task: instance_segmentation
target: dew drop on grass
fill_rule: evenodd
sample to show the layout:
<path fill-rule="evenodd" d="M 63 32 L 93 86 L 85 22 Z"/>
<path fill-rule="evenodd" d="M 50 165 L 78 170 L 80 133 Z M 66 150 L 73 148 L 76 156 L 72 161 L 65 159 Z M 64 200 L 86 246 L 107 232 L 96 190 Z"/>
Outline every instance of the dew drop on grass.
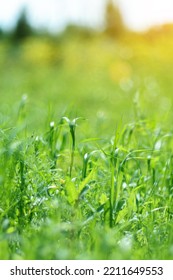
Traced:
<path fill-rule="evenodd" d="M 53 121 L 51 123 L 50 121 L 50 126 L 52 129 L 55 125 L 55 122 Z"/>
<path fill-rule="evenodd" d="M 129 234 L 127 235 L 121 239 L 118 243 L 121 250 L 125 252 L 129 252 L 132 248 L 133 242 L 132 236 Z"/>
<path fill-rule="evenodd" d="M 122 187 L 124 189 L 126 189 L 128 186 L 126 182 L 123 182 Z"/>
<path fill-rule="evenodd" d="M 154 149 L 159 151 L 161 148 L 162 144 L 161 140 L 158 140 L 155 144 Z"/>

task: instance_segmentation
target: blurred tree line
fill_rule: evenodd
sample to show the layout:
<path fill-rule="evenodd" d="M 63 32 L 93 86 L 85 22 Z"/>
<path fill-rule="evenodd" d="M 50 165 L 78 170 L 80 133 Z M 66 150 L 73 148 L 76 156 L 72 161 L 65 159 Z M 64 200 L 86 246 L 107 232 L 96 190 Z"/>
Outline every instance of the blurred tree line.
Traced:
<path fill-rule="evenodd" d="M 33 28 L 29 22 L 27 15 L 27 10 L 23 9 L 20 15 L 14 28 L 9 32 L 7 32 L 3 31 L 0 27 L 0 39 L 3 38 L 8 38 L 13 42 L 20 42 L 27 38 L 27 37 L 32 36 L 44 35 L 51 36 L 51 34 L 45 30 L 43 30 L 40 32 L 34 28 Z M 105 13 L 104 18 L 105 16 L 105 27 L 103 31 L 100 32 L 103 33 L 111 37 L 117 38 L 123 34 L 125 30 L 125 28 L 121 14 L 120 10 L 118 8 L 115 4 L 113 0 L 107 0 L 106 2 Z M 83 37 L 87 37 L 96 33 L 98 33 L 97 31 L 89 29 L 90 28 L 74 25 L 69 25 L 64 31 L 64 36 L 72 36 L 77 34 L 78 35 L 82 38 Z"/>
<path fill-rule="evenodd" d="M 35 31 L 31 26 L 27 18 L 27 13 L 25 9 L 21 12 L 19 19 L 18 17 L 18 19 L 17 23 L 14 29 L 11 34 L 12 39 L 15 41 L 19 41 L 25 39 L 26 37 L 34 35 Z"/>
<path fill-rule="evenodd" d="M 125 32 L 126 29 L 123 21 L 121 13 L 117 5 L 116 6 L 113 0 L 107 0 L 107 3 L 105 13 L 105 33 L 111 37 L 118 37 Z"/>

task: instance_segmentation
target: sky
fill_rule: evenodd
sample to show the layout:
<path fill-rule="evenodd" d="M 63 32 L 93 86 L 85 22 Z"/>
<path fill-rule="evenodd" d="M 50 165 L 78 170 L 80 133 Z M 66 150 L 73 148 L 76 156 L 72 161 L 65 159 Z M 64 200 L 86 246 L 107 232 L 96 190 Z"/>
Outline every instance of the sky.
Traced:
<path fill-rule="evenodd" d="M 103 20 L 104 8 L 106 0 L 0 0 L 0 27 L 4 29 L 9 29 L 13 27 L 24 5 L 27 7 L 29 18 L 33 26 L 46 28 L 52 32 L 63 29 L 66 24 L 71 23 L 78 23 L 94 27 L 103 27 Z M 165 23 L 173 22 L 173 0 L 115 0 L 115 1 L 120 9 L 125 23 L 129 28 L 135 31 L 141 31 L 149 28 L 153 25 Z"/>

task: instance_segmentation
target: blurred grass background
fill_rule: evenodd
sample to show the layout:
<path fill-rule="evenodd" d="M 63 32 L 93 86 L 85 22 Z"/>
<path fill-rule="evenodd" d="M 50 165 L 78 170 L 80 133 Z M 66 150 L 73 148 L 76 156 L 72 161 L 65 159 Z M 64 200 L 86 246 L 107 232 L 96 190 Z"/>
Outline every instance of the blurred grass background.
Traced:
<path fill-rule="evenodd" d="M 133 33 L 124 28 L 121 18 L 113 25 L 109 17 L 112 12 L 107 11 L 107 27 L 102 31 L 96 31 L 76 26 L 68 26 L 61 34 L 51 35 L 45 32 L 39 33 L 28 31 L 26 27 L 30 28 L 23 13 L 14 31 L 9 34 L 1 34 L 0 45 L 0 67 L 1 71 L 0 82 L 0 104 L 1 114 L 5 112 L 10 114 L 11 110 L 16 108 L 23 96 L 27 96 L 27 116 L 26 121 L 29 128 L 40 129 L 47 119 L 56 118 L 62 115 L 66 112 L 87 118 L 93 125 L 93 130 L 97 134 L 105 134 L 111 131 L 117 122 L 128 122 L 135 118 L 136 110 L 142 115 L 150 117 L 154 120 L 169 123 L 172 119 L 172 97 L 173 85 L 172 81 L 173 47 L 173 28 L 171 24 L 152 29 L 144 33 Z"/>

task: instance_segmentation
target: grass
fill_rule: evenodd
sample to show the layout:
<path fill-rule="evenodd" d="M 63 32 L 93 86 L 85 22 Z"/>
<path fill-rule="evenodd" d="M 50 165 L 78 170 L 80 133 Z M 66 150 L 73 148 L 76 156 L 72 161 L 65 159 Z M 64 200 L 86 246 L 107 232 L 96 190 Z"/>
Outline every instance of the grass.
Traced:
<path fill-rule="evenodd" d="M 76 126 L 75 120 L 71 121 L 66 117 L 64 117 L 69 126 L 69 131 L 62 119 L 52 122 L 45 133 L 40 135 L 31 135 L 21 128 L 7 127 L 1 127 L 1 177 L 1 239 L 0 243 L 1 249 L 1 258 L 14 259 L 67 259 L 94 258 L 99 259 L 126 258 L 135 259 L 172 258 L 172 199 L 173 193 L 172 184 L 173 180 L 172 165 L 172 132 L 166 132 L 145 120 L 139 120 L 124 127 L 116 130 L 116 135 L 107 139 L 82 139 L 82 135 L 75 134 L 74 130 Z"/>
<path fill-rule="evenodd" d="M 59 43 L 43 41 L 42 44 L 37 38 L 26 41 L 18 48 L 11 47 L 4 41 L 1 48 L 4 55 L 0 59 L 0 64 L 3 69 L 1 89 L 0 138 L 0 250 L 0 259 L 173 259 L 173 237 L 172 232 L 173 200 L 173 161 L 172 142 L 171 83 L 172 75 L 169 71 L 164 76 L 164 69 L 171 65 L 171 56 L 167 66 L 167 53 L 161 55 L 163 48 L 163 40 L 159 49 L 155 49 L 159 39 L 152 45 L 141 36 L 132 38 L 127 48 L 125 38 L 118 43 L 101 37 L 86 41 L 87 49 L 82 49 L 83 41 L 78 39 L 65 42 L 63 46 Z M 162 68 L 158 68 L 153 62 L 153 54 L 162 61 Z M 8 64 L 8 69 L 4 68 L 4 62 Z M 37 48 L 45 50 L 40 53 Z M 34 45 L 31 53 L 30 47 Z"/>

